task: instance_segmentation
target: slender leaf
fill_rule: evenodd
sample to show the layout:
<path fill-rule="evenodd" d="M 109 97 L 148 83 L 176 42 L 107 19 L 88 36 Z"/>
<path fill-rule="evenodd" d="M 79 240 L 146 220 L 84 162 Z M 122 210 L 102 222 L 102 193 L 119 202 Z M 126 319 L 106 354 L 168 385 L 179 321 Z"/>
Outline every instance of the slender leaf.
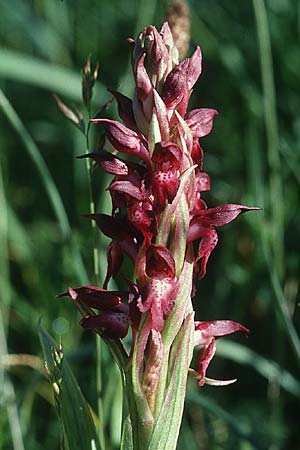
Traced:
<path fill-rule="evenodd" d="M 49 170 L 38 148 L 9 101 L 0 89 L 0 107 L 13 128 L 19 136 L 30 156 L 37 168 L 56 216 L 62 233 L 66 239 L 71 239 L 71 228 L 61 197 Z M 81 256 L 78 250 L 74 245 L 72 248 L 75 268 L 78 274 L 78 278 L 82 283 L 86 282 L 88 278 L 83 264 Z"/>
<path fill-rule="evenodd" d="M 273 361 L 266 359 L 250 349 L 243 346 L 243 345 L 227 340 L 219 340 L 217 347 L 217 355 L 241 364 L 249 365 L 269 381 L 275 381 L 279 383 L 283 389 L 299 398 L 300 396 L 300 382 L 289 373 Z"/>
<path fill-rule="evenodd" d="M 41 60 L 34 57 L 1 47 L 0 52 L 1 56 L 0 61 L 0 77 L 17 81 L 35 86 L 40 87 L 49 91 L 54 92 L 67 97 L 75 101 L 81 101 L 81 79 L 80 75 L 69 69 L 52 64 Z M 95 87 L 98 98 L 100 93 L 105 93 L 104 89 L 98 81 Z"/>
<path fill-rule="evenodd" d="M 132 433 L 132 429 L 131 425 L 130 418 L 128 415 L 124 422 L 123 427 L 122 434 L 121 445 L 120 450 L 133 450 Z"/>
<path fill-rule="evenodd" d="M 101 450 L 97 434 L 90 411 L 72 371 L 63 354 L 61 347 L 57 345 L 50 335 L 43 329 L 39 322 L 38 330 L 51 385 L 53 390 L 57 412 L 61 422 L 64 435 L 70 450 Z"/>
<path fill-rule="evenodd" d="M 281 175 L 281 164 L 279 150 L 279 137 L 276 107 L 276 97 L 270 35 L 267 13 L 264 0 L 253 0 L 253 4 L 255 15 L 258 40 L 260 57 L 265 119 L 265 124 L 267 139 L 267 153 L 269 168 L 269 180 L 270 210 L 272 222 L 273 239 L 271 243 L 274 257 L 274 263 L 281 279 L 283 274 L 284 248 L 284 212 L 283 207 L 284 203 L 283 194 L 283 189 Z"/>
<path fill-rule="evenodd" d="M 202 395 L 198 395 L 189 393 L 187 396 L 187 402 L 196 404 L 202 407 L 211 413 L 219 417 L 241 438 L 247 440 L 251 444 L 253 449 L 260 450 L 264 450 L 256 441 L 253 435 L 250 433 L 241 425 L 240 420 L 229 413 L 222 408 L 212 399 Z"/>

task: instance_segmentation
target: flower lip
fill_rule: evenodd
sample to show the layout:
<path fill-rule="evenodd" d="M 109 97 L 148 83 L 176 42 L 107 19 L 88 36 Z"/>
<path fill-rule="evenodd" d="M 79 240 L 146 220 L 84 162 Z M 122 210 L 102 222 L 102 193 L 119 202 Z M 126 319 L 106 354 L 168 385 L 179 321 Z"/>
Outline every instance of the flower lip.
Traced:
<path fill-rule="evenodd" d="M 206 371 L 216 352 L 216 339 L 220 337 L 228 335 L 235 332 L 240 331 L 247 335 L 250 333 L 249 329 L 238 323 L 230 320 L 216 320 L 207 322 L 201 321 L 195 322 L 195 346 L 199 345 L 202 347 L 198 350 L 196 362 L 196 369 L 194 372 L 199 380 L 199 386 L 203 386 L 206 382 L 209 384 L 216 384 L 220 385 L 225 382 L 216 380 L 206 379 Z M 230 384 L 236 380 L 227 380 L 224 384 Z"/>

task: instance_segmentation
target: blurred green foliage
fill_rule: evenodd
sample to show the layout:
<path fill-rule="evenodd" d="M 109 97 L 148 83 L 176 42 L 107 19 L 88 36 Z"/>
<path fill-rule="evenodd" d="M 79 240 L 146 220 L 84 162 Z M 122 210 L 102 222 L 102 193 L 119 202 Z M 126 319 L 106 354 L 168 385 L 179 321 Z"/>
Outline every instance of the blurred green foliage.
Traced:
<path fill-rule="evenodd" d="M 217 108 L 220 112 L 211 135 L 201 141 L 205 151 L 205 170 L 211 175 L 212 191 L 204 197 L 211 207 L 228 202 L 262 206 L 265 211 L 247 215 L 220 231 L 220 242 L 208 265 L 208 274 L 199 284 L 194 304 L 200 320 L 229 319 L 239 321 L 252 329 L 249 340 L 237 337 L 238 344 L 231 345 L 229 340 L 218 342 L 218 355 L 211 365 L 209 374 L 217 378 L 238 376 L 238 383 L 227 388 L 197 387 L 191 382 L 178 449 L 194 450 L 250 449 L 295 450 L 300 448 L 299 431 L 299 377 L 300 363 L 297 331 L 300 324 L 299 299 L 299 266 L 300 244 L 299 228 L 300 138 L 300 59 L 299 50 L 300 28 L 300 2 L 295 0 L 260 0 L 237 2 L 226 0 L 191 0 L 191 51 L 197 43 L 201 46 L 204 59 L 203 73 L 193 92 L 192 106 Z M 0 449 L 54 450 L 60 448 L 60 432 L 47 379 L 42 375 L 38 361 L 12 356 L 22 354 L 41 355 L 37 331 L 37 321 L 42 316 L 44 325 L 53 335 L 61 335 L 65 351 L 88 401 L 97 410 L 95 355 L 96 351 L 94 336 L 80 330 L 77 313 L 71 302 L 55 299 L 55 294 L 70 286 L 93 281 L 92 235 L 89 222 L 79 215 L 89 211 L 89 194 L 85 163 L 73 158 L 85 152 L 85 141 L 76 128 L 67 122 L 59 111 L 52 95 L 56 93 L 82 111 L 80 73 L 89 54 L 100 63 L 100 76 L 95 91 L 93 107 L 96 111 L 110 97 L 104 87 L 117 89 L 128 95 L 133 89 L 126 37 L 135 37 L 140 29 L 151 23 L 159 26 L 164 20 L 168 1 L 114 0 L 0 0 L 0 87 L 9 101 L 0 95 L 0 293 L 1 297 L 0 338 Z M 103 423 L 108 449 L 118 449 L 121 388 L 117 370 L 104 347 L 102 353 L 103 401 Z M 96 170 L 92 179 L 98 211 L 109 210 L 109 197 L 104 191 L 108 179 Z M 105 272 L 105 239 L 98 237 L 101 277 Z M 106 111 L 112 118 L 117 112 L 114 104 Z"/>

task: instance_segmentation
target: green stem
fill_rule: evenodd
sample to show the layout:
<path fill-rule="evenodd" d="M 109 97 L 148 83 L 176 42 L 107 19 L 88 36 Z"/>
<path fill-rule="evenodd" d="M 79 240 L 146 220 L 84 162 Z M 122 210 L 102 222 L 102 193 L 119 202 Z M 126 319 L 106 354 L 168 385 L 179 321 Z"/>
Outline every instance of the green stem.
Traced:
<path fill-rule="evenodd" d="M 280 323 L 283 324 L 286 334 L 290 342 L 297 363 L 300 368 L 300 340 L 294 325 L 290 314 L 285 296 L 281 286 L 279 277 L 278 275 L 272 266 L 272 260 L 267 247 L 263 242 L 263 248 L 269 271 L 269 274 L 271 283 L 275 297 L 276 306 L 279 314 L 280 319 Z"/>
<path fill-rule="evenodd" d="M 7 234 L 8 230 L 7 211 L 7 205 L 1 166 L 0 164 L 0 203 L 2 206 L 0 220 L 0 250 L 1 254 L 0 269 L 0 296 L 2 303 L 0 307 L 0 362 L 8 354 L 6 334 L 7 335 L 9 309 L 11 297 L 10 292 L 5 285 L 9 285 L 10 277 L 10 271 L 8 259 L 8 238 Z M 24 447 L 22 433 L 15 393 L 14 386 L 8 377 L 6 376 L 4 366 L 0 363 L 0 397 L 5 403 L 13 448 L 15 450 L 24 450 Z"/>
<path fill-rule="evenodd" d="M 3 307 L 3 321 L 4 333 L 6 334 L 7 329 L 6 329 L 8 321 L 10 304 L 11 304 L 11 295 L 10 290 L 5 286 L 10 286 L 10 271 L 9 262 L 8 239 L 8 204 L 6 198 L 4 183 L 1 164 L 0 165 L 0 203 L 1 207 L 0 222 L 0 252 L 1 256 L 0 263 L 0 296 Z M 2 377 L 2 366 L 0 369 L 0 374 Z M 0 379 L 0 386 L 3 386 Z"/>
<path fill-rule="evenodd" d="M 284 266 L 284 230 L 283 191 L 282 182 L 280 174 L 281 165 L 280 161 L 278 128 L 276 108 L 276 99 L 270 37 L 267 15 L 264 0 L 253 0 L 259 46 L 264 102 L 265 123 L 267 138 L 267 149 L 268 161 L 270 172 L 270 185 L 269 189 L 270 193 L 270 206 L 272 225 L 272 239 L 271 244 L 273 252 L 276 268 L 281 279 L 282 279 Z"/>
<path fill-rule="evenodd" d="M 101 365 L 102 345 L 101 338 L 96 333 L 95 337 L 96 341 L 96 380 L 97 400 L 97 404 L 99 423 L 99 427 L 98 434 L 100 443 L 102 450 L 105 450 L 104 418 L 103 410 L 102 391 L 102 369 Z M 97 244 L 96 223 L 92 219 L 91 223 L 93 238 L 93 264 L 94 280 L 96 285 L 100 285 L 99 260 L 99 252 Z M 89 158 L 85 158 L 88 179 L 89 197 L 89 210 L 90 214 L 95 214 L 95 205 L 92 186 L 91 176 L 92 168 L 91 162 Z M 88 154 L 90 150 L 89 145 L 89 137 L 90 123 L 89 121 L 85 135 L 86 139 L 86 154 Z M 89 120 L 91 116 L 90 111 L 88 111 Z"/>

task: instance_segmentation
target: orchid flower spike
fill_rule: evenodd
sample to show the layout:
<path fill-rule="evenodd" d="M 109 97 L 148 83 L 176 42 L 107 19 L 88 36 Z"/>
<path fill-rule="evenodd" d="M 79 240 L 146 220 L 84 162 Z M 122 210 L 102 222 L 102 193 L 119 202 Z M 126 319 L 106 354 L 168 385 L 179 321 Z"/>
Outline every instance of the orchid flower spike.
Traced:
<path fill-rule="evenodd" d="M 203 160 L 202 138 L 210 134 L 218 111 L 207 108 L 188 110 L 189 100 L 202 70 L 202 53 L 198 46 L 191 56 L 180 62 L 169 26 L 166 22 L 159 31 L 153 26 L 146 27 L 136 40 L 129 39 L 135 88 L 133 100 L 116 91 L 111 91 L 117 102 L 121 121 L 98 117 L 91 121 L 105 130 L 106 142 L 102 151 L 96 151 L 84 156 L 93 159 L 100 168 L 112 176 L 108 189 L 112 203 L 112 215 L 99 213 L 87 215 L 111 241 L 107 250 L 107 272 L 103 288 L 92 286 L 71 288 L 62 294 L 71 297 L 83 316 L 80 323 L 85 328 L 93 329 L 107 341 L 121 345 L 128 360 L 125 370 L 125 392 L 128 402 L 134 449 L 160 448 L 175 450 L 182 415 L 186 383 L 194 348 L 198 346 L 195 369 L 189 370 L 201 386 L 205 384 L 227 384 L 233 381 L 219 382 L 206 377 L 206 372 L 215 352 L 217 338 L 239 331 L 248 334 L 249 330 L 240 324 L 227 320 L 195 322 L 191 298 L 195 293 L 195 278 L 205 276 L 210 256 L 218 242 L 217 229 L 226 225 L 243 213 L 260 208 L 234 204 L 208 207 L 202 196 L 210 187 L 210 176 L 202 170 Z M 128 282 L 128 289 L 124 291 L 109 291 L 110 279 L 119 276 L 123 259 L 133 266 L 134 279 Z M 131 329 L 131 348 L 127 354 L 121 341 Z M 173 429 L 171 438 L 156 430 Z"/>

